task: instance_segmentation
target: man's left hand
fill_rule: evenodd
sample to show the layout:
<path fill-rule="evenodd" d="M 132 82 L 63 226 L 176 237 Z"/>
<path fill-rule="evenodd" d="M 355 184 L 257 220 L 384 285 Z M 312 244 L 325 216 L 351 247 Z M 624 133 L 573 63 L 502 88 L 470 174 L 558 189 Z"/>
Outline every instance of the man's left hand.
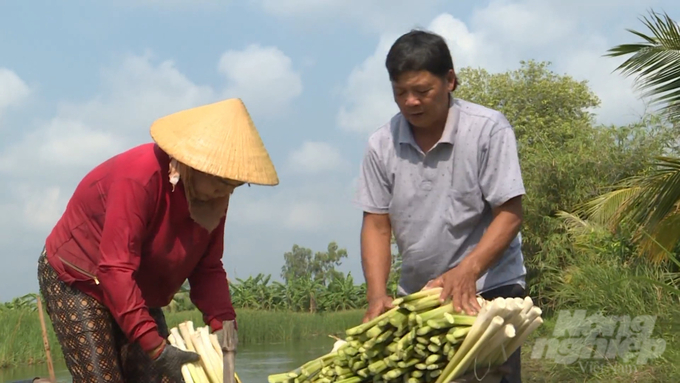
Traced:
<path fill-rule="evenodd" d="M 456 312 L 464 312 L 469 315 L 476 315 L 481 308 L 476 297 L 476 282 L 478 278 L 477 274 L 473 269 L 463 262 L 458 265 L 437 278 L 429 282 L 422 290 L 441 287 L 440 301 L 444 302 L 450 298 L 452 299 L 452 303 Z"/>

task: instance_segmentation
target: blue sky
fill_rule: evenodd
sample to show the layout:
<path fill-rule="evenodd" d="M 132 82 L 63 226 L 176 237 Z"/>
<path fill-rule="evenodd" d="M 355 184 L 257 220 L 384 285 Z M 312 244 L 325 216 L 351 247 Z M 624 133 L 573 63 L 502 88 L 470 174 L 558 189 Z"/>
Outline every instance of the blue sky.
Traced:
<path fill-rule="evenodd" d="M 627 123 L 644 111 L 629 81 L 612 72 L 619 60 L 601 57 L 610 46 L 632 40 L 625 28 L 643 29 L 638 19 L 650 8 L 665 11 L 680 20 L 680 6 L 671 1 L 560 1 L 518 0 L 466 2 L 460 6 L 444 0 L 403 1 L 399 0 L 229 0 L 124 0 L 106 3 L 86 1 L 0 1 L 0 176 L 3 182 L 0 193 L 0 302 L 37 290 L 35 264 L 45 238 L 60 215 L 78 181 L 89 169 L 117 152 L 150 140 L 148 129 L 153 120 L 168 113 L 229 97 L 241 97 L 248 107 L 279 172 L 280 186 L 243 188 L 235 193 L 228 219 L 224 260 L 229 276 L 242 278 L 262 272 L 279 276 L 284 254 L 294 243 L 320 252 L 333 240 L 350 252 L 343 268 L 362 281 L 359 250 L 360 213 L 350 202 L 367 136 L 396 112 L 383 64 L 386 51 L 397 36 L 416 26 L 444 34 L 452 50 L 456 67 L 478 66 L 494 72 L 516 68 L 522 59 L 550 60 L 554 70 L 589 82 L 602 101 L 597 120 L 606 123 Z"/>

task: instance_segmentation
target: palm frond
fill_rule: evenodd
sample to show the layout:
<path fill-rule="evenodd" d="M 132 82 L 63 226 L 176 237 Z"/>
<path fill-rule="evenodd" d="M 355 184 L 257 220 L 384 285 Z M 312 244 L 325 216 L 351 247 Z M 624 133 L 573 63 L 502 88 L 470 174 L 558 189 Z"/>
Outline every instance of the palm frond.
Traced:
<path fill-rule="evenodd" d="M 650 174 L 640 178 L 641 180 L 639 184 L 641 191 L 627 208 L 631 219 L 638 224 L 644 227 L 646 231 L 652 233 L 655 227 L 670 214 L 677 210 L 680 199 L 680 158 L 668 157 L 657 157 L 655 166 Z"/>
<path fill-rule="evenodd" d="M 573 244 L 576 248 L 583 250 L 593 250 L 593 245 L 591 239 L 593 234 L 605 232 L 604 228 L 596 223 L 583 219 L 575 214 L 563 211 L 559 211 L 555 214 L 561 221 L 567 231 L 572 236 Z"/>
<path fill-rule="evenodd" d="M 594 225 L 590 222 L 581 218 L 576 214 L 563 211 L 557 211 L 556 216 L 562 220 L 568 231 L 577 234 L 584 234 L 589 233 L 595 231 Z"/>
<path fill-rule="evenodd" d="M 574 212 L 575 216 L 586 221 L 598 223 L 614 230 L 623 225 L 634 228 L 634 241 L 640 245 L 638 250 L 642 254 L 646 254 L 652 261 L 658 261 L 669 257 L 664 249 L 673 248 L 680 240 L 680 158 L 672 157 L 656 157 L 653 169 L 649 173 L 625 179 L 616 185 L 614 190 L 603 194 L 578 206 Z"/>
<path fill-rule="evenodd" d="M 635 184 L 637 180 L 633 178 L 629 178 L 620 183 L 617 189 L 610 191 L 599 196 L 576 207 L 575 213 L 586 218 L 587 220 L 592 221 L 611 228 L 615 227 L 623 221 L 625 217 L 624 213 L 630 204 L 641 191 L 640 186 Z"/>
<path fill-rule="evenodd" d="M 673 213 L 660 222 L 653 234 L 642 231 L 638 234 L 639 238 L 639 252 L 654 262 L 659 262 L 670 259 L 680 267 L 680 262 L 674 259 L 672 253 L 667 249 L 673 249 L 680 241 L 680 232 L 678 229 L 680 226 L 680 213 Z"/>
<path fill-rule="evenodd" d="M 645 91 L 644 95 L 653 99 L 653 103 L 665 103 L 664 108 L 672 119 L 680 117 L 680 76 L 680 26 L 666 14 L 661 15 L 650 11 L 650 18 L 644 17 L 642 22 L 650 30 L 651 35 L 628 29 L 628 31 L 644 40 L 644 43 L 630 44 L 622 44 L 609 49 L 607 56 L 613 57 L 633 55 L 616 68 L 626 76 L 636 75 L 636 88 Z"/>

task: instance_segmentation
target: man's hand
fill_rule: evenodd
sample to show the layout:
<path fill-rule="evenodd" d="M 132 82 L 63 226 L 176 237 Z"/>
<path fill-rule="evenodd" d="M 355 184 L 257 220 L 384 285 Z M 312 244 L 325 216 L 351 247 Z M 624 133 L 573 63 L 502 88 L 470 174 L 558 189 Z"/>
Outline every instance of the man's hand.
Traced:
<path fill-rule="evenodd" d="M 387 311 L 393 307 L 392 303 L 393 299 L 390 297 L 385 295 L 374 299 L 369 299 L 368 306 L 367 310 L 365 314 L 362 322 L 365 323 L 371 320 Z"/>
<path fill-rule="evenodd" d="M 464 312 L 469 315 L 476 315 L 481 308 L 476 297 L 476 283 L 478 276 L 476 272 L 464 262 L 435 279 L 429 282 L 422 290 L 441 287 L 440 301 L 443 302 L 451 298 L 455 312 Z"/>

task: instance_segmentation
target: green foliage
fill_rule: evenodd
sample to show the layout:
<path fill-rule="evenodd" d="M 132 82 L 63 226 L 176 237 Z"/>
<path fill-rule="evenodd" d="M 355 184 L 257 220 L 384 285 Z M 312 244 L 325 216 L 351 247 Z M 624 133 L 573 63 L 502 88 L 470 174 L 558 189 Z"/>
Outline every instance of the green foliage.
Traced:
<path fill-rule="evenodd" d="M 527 262 L 530 294 L 539 299 L 542 306 L 555 304 L 546 298 L 553 292 L 561 271 L 572 263 L 574 249 L 555 214 L 559 211 L 567 210 L 597 195 L 605 187 L 618 180 L 646 170 L 652 157 L 667 150 L 673 136 L 673 126 L 657 116 L 648 115 L 636 122 L 625 126 L 596 126 L 592 110 L 599 105 L 599 100 L 585 82 L 576 81 L 570 76 L 553 73 L 546 62 L 523 61 L 519 69 L 504 73 L 492 74 L 482 69 L 465 68 L 458 73 L 462 83 L 455 96 L 496 109 L 503 112 L 515 129 L 527 195 L 524 199 L 523 251 Z"/>
<path fill-rule="evenodd" d="M 294 244 L 292 251 L 284 254 L 283 281 L 272 281 L 272 276 L 261 274 L 243 279 L 238 278 L 234 281 L 230 281 L 230 291 L 234 307 L 240 309 L 306 312 L 331 312 L 366 308 L 366 283 L 357 284 L 350 272 L 346 275 L 335 268 L 341 266 L 341 260 L 347 257 L 346 249 L 340 249 L 334 241 L 328 245 L 326 252 L 317 252 L 312 258 L 312 250 Z M 185 283 L 181 290 L 176 294 L 171 304 L 166 308 L 166 312 L 179 312 L 196 310 L 189 296 L 189 285 Z M 395 271 L 391 277 L 398 276 L 398 263 L 395 263 Z"/>
<path fill-rule="evenodd" d="M 291 280 L 287 283 L 283 283 L 276 281 L 270 283 L 271 277 L 260 274 L 255 277 L 250 277 L 244 280 L 238 279 L 230 285 L 233 305 L 238 308 L 264 310 L 269 310 L 307 312 L 323 312 L 364 308 L 366 303 L 365 292 L 365 284 L 357 285 L 350 273 L 346 275 L 339 272 L 332 277 L 326 286 L 319 281 L 309 278 L 299 278 Z"/>
<path fill-rule="evenodd" d="M 290 252 L 284 253 L 284 265 L 282 269 L 281 277 L 287 282 L 298 279 L 312 279 L 323 284 L 329 283 L 335 277 L 341 274 L 334 269 L 341 264 L 341 260 L 347 257 L 347 253 L 345 249 L 339 249 L 335 242 L 331 242 L 328 247 L 326 252 L 317 252 L 312 258 L 312 250 L 310 249 L 301 247 L 295 244 Z"/>
<path fill-rule="evenodd" d="M 12 310 L 20 310 L 24 309 L 33 311 L 37 310 L 37 301 L 36 303 L 37 294 L 30 293 L 23 296 L 15 298 L 8 302 L 0 303 L 0 312 Z"/>

